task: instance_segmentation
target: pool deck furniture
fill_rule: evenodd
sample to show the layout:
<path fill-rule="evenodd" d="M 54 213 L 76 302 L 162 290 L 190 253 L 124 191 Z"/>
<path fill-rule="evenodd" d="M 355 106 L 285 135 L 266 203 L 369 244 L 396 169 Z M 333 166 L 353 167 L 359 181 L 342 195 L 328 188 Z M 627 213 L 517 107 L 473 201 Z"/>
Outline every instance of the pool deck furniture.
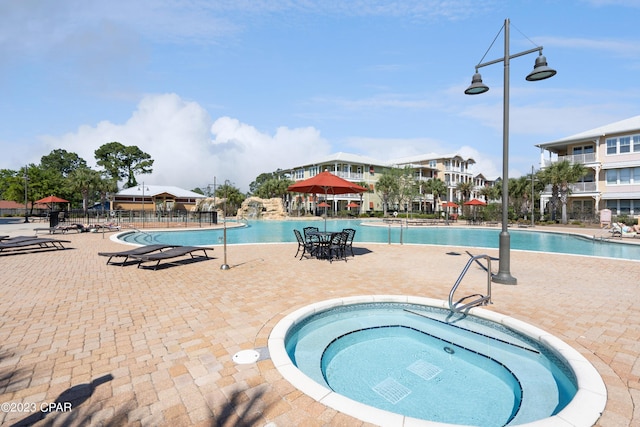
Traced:
<path fill-rule="evenodd" d="M 109 257 L 106 263 L 107 265 L 116 263 L 111 263 L 112 258 L 125 258 L 120 262 L 117 263 L 123 267 L 126 263 L 129 257 L 137 255 L 145 255 L 171 248 L 175 247 L 177 245 L 156 244 L 150 245 L 142 246 L 127 250 L 115 252 L 99 252 L 98 255 L 103 256 Z"/>
<path fill-rule="evenodd" d="M 27 249 L 34 246 L 34 249 L 66 249 L 62 243 L 72 243 L 68 240 L 61 240 L 49 238 L 34 238 L 29 239 L 22 239 L 14 241 L 10 241 L 4 240 L 0 242 L 0 252 L 3 252 L 7 249 Z"/>
<path fill-rule="evenodd" d="M 301 261 L 305 254 L 309 254 L 310 257 L 314 255 L 316 248 L 317 241 L 309 240 L 304 238 L 299 230 L 294 229 L 294 233 L 298 244 L 298 247 L 295 255 L 293 256 L 297 258 L 298 254 L 302 251 L 300 258 Z"/>
<path fill-rule="evenodd" d="M 611 229 L 612 237 L 628 237 L 633 238 L 637 236 L 637 232 L 635 231 L 625 231 L 623 227 L 620 223 L 616 223 L 614 222 Z"/>
<path fill-rule="evenodd" d="M 89 228 L 84 226 L 83 224 L 74 223 L 69 225 L 58 225 L 54 227 L 44 227 L 34 228 L 36 235 L 40 232 L 47 232 L 50 234 L 62 233 L 63 234 L 73 231 L 79 233 L 88 232 Z"/>
<path fill-rule="evenodd" d="M 108 231 L 120 231 L 121 227 L 118 225 L 110 223 L 106 224 L 95 224 L 91 227 L 98 232 L 105 230 Z"/>
<path fill-rule="evenodd" d="M 138 260 L 138 267 L 139 269 L 144 262 L 157 262 L 151 269 L 156 270 L 160 263 L 160 262 L 188 255 L 190 255 L 191 259 L 200 258 L 204 258 L 209 259 L 207 252 L 207 250 L 214 250 L 210 247 L 184 246 L 176 246 L 174 247 L 162 252 L 139 255 L 129 255 L 130 258 Z M 204 255 L 195 256 L 193 252 L 203 251 Z"/>

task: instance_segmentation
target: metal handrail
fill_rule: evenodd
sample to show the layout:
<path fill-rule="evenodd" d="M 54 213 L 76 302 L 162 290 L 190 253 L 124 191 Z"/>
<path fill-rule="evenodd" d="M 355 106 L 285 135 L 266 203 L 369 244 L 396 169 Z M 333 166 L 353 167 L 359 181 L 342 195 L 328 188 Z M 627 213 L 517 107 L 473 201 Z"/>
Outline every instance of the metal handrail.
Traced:
<path fill-rule="evenodd" d="M 467 263 L 450 291 L 448 301 L 450 310 L 456 312 L 461 312 L 474 306 L 485 305 L 491 303 L 491 280 L 492 276 L 491 269 L 491 257 L 488 255 L 480 255 L 472 256 Z M 487 295 L 475 294 L 464 297 L 454 303 L 453 298 L 454 294 L 468 270 L 473 262 L 478 262 L 478 260 L 483 258 L 487 260 Z M 460 305 L 463 301 L 469 298 L 478 296 L 479 298 L 467 303 Z"/>

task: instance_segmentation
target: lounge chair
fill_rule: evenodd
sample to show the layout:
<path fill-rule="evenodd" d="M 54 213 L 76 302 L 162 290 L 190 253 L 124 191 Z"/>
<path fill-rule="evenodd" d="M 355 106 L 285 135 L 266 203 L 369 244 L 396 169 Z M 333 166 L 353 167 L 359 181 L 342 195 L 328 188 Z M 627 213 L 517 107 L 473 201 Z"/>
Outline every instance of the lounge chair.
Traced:
<path fill-rule="evenodd" d="M 102 229 L 109 231 L 118 231 L 122 228 L 120 226 L 113 223 L 107 223 L 105 224 L 96 224 L 92 227 L 97 231 L 99 231 Z"/>
<path fill-rule="evenodd" d="M 24 249 L 29 247 L 34 246 L 38 249 L 40 248 L 45 249 L 45 248 L 52 249 L 65 249 L 63 243 L 71 243 L 67 240 L 61 240 L 49 238 L 34 238 L 27 239 L 25 238 L 19 239 L 13 241 L 9 239 L 10 241 L 4 240 L 0 242 L 0 253 L 7 249 Z"/>
<path fill-rule="evenodd" d="M 159 251 L 166 249 L 175 247 L 175 245 L 153 244 L 154 245 L 149 245 L 137 247 L 132 249 L 123 251 L 115 252 L 99 252 L 98 255 L 103 256 L 109 257 L 107 261 L 107 265 L 110 264 L 112 258 L 125 258 L 119 265 L 124 266 L 130 256 L 139 255 L 144 255 Z"/>
<path fill-rule="evenodd" d="M 39 228 L 35 228 L 36 235 L 40 231 L 47 232 L 50 234 L 62 233 L 62 234 L 66 233 L 70 231 L 74 231 L 78 233 L 89 231 L 83 225 L 79 224 L 73 224 L 69 225 L 58 225 L 54 227 Z"/>
<path fill-rule="evenodd" d="M 145 262 L 151 262 L 155 261 L 157 263 L 153 266 L 153 270 L 156 270 L 161 261 L 183 256 L 190 255 L 192 259 L 197 257 L 193 255 L 193 252 L 203 251 L 204 255 L 199 257 L 209 258 L 206 250 L 213 250 L 213 248 L 207 247 L 185 246 L 177 246 L 162 252 L 140 255 L 130 255 L 131 258 L 138 260 L 138 269 Z"/>
<path fill-rule="evenodd" d="M 636 237 L 637 233 L 637 232 L 632 230 L 632 228 L 620 223 L 616 222 L 612 223 L 612 230 L 611 228 L 612 237 L 617 237 L 615 236 L 624 237 Z"/>

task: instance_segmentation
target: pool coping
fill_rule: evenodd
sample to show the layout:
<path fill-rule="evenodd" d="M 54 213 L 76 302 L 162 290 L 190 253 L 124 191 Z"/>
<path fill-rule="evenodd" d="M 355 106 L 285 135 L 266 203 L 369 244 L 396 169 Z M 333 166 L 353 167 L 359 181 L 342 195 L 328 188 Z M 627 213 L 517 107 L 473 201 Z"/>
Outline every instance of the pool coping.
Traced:
<path fill-rule="evenodd" d="M 450 426 L 454 425 L 409 417 L 372 407 L 343 396 L 319 384 L 307 376 L 294 365 L 285 350 L 285 339 L 288 331 L 298 323 L 312 314 L 335 307 L 360 303 L 389 302 L 419 304 L 448 310 L 448 302 L 431 298 L 399 295 L 362 295 L 352 297 L 338 298 L 322 301 L 297 309 L 280 320 L 273 328 L 268 339 L 268 347 L 272 362 L 281 375 L 295 387 L 315 400 L 334 409 L 369 423 L 394 427 L 423 427 Z M 545 345 L 570 367 L 576 377 L 578 389 L 574 398 L 562 411 L 551 417 L 521 425 L 538 427 L 579 426 L 594 426 L 604 409 L 607 401 L 607 391 L 601 376 L 592 364 L 575 349 L 553 335 L 532 325 L 506 315 L 481 308 L 476 307 L 469 310 L 469 314 L 498 323 L 527 336 Z"/>

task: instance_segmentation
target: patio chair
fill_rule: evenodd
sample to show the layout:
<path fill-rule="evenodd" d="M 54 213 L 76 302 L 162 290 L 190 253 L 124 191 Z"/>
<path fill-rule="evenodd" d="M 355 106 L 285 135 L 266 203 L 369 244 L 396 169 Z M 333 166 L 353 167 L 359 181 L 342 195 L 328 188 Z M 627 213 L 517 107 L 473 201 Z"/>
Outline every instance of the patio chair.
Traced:
<path fill-rule="evenodd" d="M 212 250 L 214 249 L 209 247 L 187 246 L 176 246 L 165 251 L 161 252 L 139 255 L 130 255 L 130 257 L 139 261 L 138 266 L 139 269 L 144 262 L 151 262 L 155 261 L 157 263 L 153 266 L 153 270 L 156 270 L 160 263 L 162 261 L 187 255 L 190 255 L 191 259 L 200 258 L 204 258 L 209 259 L 207 252 L 207 250 Z M 199 251 L 203 251 L 204 255 L 196 257 L 193 253 Z"/>
<path fill-rule="evenodd" d="M 318 233 L 320 228 L 316 227 L 309 226 L 304 228 L 303 229 L 304 236 L 306 241 L 316 243 L 320 240 L 319 239 L 316 233 Z"/>
<path fill-rule="evenodd" d="M 293 256 L 297 258 L 298 254 L 302 249 L 302 253 L 300 257 L 300 261 L 304 256 L 307 252 L 310 256 L 314 255 L 317 249 L 316 242 L 310 241 L 305 240 L 302 235 L 300 231 L 294 228 L 294 233 L 296 237 L 298 244 L 297 253 Z"/>
<path fill-rule="evenodd" d="M 353 251 L 353 241 L 355 236 L 356 230 L 351 228 L 345 228 L 347 229 L 343 229 L 343 232 L 347 233 L 347 237 L 345 245 L 345 251 L 348 249 L 351 253 L 352 256 L 355 257 L 355 255 Z"/>
<path fill-rule="evenodd" d="M 120 263 L 121 267 L 125 265 L 129 257 L 133 255 L 144 255 L 160 251 L 166 249 L 175 247 L 175 245 L 157 244 L 152 244 L 154 245 L 149 245 L 137 247 L 132 249 L 116 252 L 99 252 L 98 255 L 101 256 L 105 256 L 109 257 L 106 264 L 110 264 L 112 258 L 124 258 L 124 260 Z"/>
<path fill-rule="evenodd" d="M 347 262 L 346 253 L 346 244 L 348 237 L 348 233 L 344 232 L 332 233 L 328 246 L 327 251 L 328 258 L 331 264 L 334 258 L 336 259 L 343 259 Z"/>

